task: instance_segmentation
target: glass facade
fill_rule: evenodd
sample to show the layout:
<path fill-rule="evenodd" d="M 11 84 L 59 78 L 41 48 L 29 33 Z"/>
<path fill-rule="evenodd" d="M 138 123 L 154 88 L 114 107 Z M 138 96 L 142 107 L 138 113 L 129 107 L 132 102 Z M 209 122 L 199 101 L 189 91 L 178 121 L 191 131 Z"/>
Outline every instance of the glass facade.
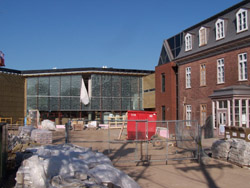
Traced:
<path fill-rule="evenodd" d="M 71 75 L 55 76 L 33 77 L 27 77 L 27 110 L 32 109 L 37 109 L 41 111 L 113 111 L 142 110 L 142 78 L 138 76 L 114 75 L 110 75 L 92 74 L 89 78 L 91 81 L 91 88 L 87 88 L 88 92 L 91 92 L 90 103 L 87 105 L 82 104 L 80 101 L 80 94 L 82 75 Z"/>

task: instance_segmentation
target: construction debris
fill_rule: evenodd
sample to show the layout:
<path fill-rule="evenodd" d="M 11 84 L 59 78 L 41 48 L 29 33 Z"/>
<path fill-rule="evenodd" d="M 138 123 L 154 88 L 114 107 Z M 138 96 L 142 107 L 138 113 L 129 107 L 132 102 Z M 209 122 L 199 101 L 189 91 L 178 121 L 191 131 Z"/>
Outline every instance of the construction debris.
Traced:
<path fill-rule="evenodd" d="M 44 130 L 36 129 L 32 131 L 31 135 L 31 139 L 35 141 L 36 143 L 43 144 L 51 144 L 53 140 L 52 139 L 52 132 L 47 130 Z"/>
<path fill-rule="evenodd" d="M 117 188 L 139 188 L 139 185 L 130 177 L 121 171 L 113 167 L 112 163 L 108 157 L 101 153 L 92 151 L 92 148 L 84 148 L 73 145 L 55 145 L 57 146 L 48 145 L 28 149 L 25 151 L 34 154 L 28 159 L 24 160 L 16 175 L 16 184 L 15 188 L 23 187 L 28 188 L 63 188 L 68 187 L 75 188 L 82 187 L 91 188 L 89 187 L 104 188 L 110 187 Z"/>
<path fill-rule="evenodd" d="M 238 165 L 241 166 L 250 166 L 250 143 L 245 141 L 245 140 L 235 138 L 235 139 L 222 140 L 218 140 L 214 142 L 211 149 L 212 151 L 212 157 L 220 159 L 223 159 Z"/>
<path fill-rule="evenodd" d="M 55 122 L 54 122 L 50 120 L 46 119 L 42 121 L 41 124 L 41 128 L 47 130 L 55 131 L 56 129 L 56 127 Z"/>

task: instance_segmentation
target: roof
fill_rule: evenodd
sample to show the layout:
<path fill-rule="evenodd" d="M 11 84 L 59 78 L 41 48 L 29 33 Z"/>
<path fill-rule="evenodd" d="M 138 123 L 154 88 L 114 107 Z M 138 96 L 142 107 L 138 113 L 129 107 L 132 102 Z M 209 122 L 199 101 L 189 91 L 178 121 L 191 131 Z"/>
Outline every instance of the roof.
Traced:
<path fill-rule="evenodd" d="M 154 71 L 152 70 L 145 70 L 127 69 L 123 69 L 107 68 L 103 68 L 90 67 L 86 68 L 74 68 L 56 69 L 37 70 L 31 70 L 21 71 L 23 75 L 28 77 L 31 76 L 40 76 L 53 75 L 72 74 L 96 74 L 118 74 L 137 75 L 146 75 L 154 73 Z"/>
<path fill-rule="evenodd" d="M 17 70 L 4 68 L 0 68 L 0 72 L 4 73 L 15 74 L 21 74 L 21 71 Z"/>
<path fill-rule="evenodd" d="M 250 46 L 250 28 L 246 31 L 239 33 L 236 32 L 236 12 L 241 8 L 250 9 L 250 0 L 244 0 L 239 3 L 219 13 L 188 28 L 184 30 L 178 35 L 182 35 L 181 37 L 180 52 L 171 55 L 175 58 L 173 60 L 178 64 L 186 63 L 203 58 L 230 50 L 232 50 L 235 48 L 240 48 Z M 220 40 L 216 40 L 215 29 L 215 23 L 219 19 L 225 20 L 225 38 Z M 204 27 L 208 29 L 208 40 L 206 45 L 199 46 L 199 28 Z M 193 41 L 192 50 L 188 51 L 185 51 L 185 44 L 183 39 L 188 32 L 193 35 Z M 163 42 L 163 48 L 165 48 L 165 51 L 169 53 L 173 53 L 174 49 L 169 45 L 171 49 L 166 48 L 166 42 L 170 44 L 171 37 Z M 231 44 L 236 42 L 237 40 L 237 44 L 233 46 Z M 171 58 L 164 58 L 171 61 Z M 163 64 L 161 61 L 158 65 Z M 169 62 L 164 62 L 164 64 L 167 63 Z M 201 55 L 199 54 L 204 53 Z"/>
<path fill-rule="evenodd" d="M 250 96 L 250 86 L 248 85 L 232 85 L 234 86 L 230 86 L 216 90 L 215 89 L 213 94 L 208 97 L 212 98 L 220 98 L 224 97 L 241 96 Z"/>

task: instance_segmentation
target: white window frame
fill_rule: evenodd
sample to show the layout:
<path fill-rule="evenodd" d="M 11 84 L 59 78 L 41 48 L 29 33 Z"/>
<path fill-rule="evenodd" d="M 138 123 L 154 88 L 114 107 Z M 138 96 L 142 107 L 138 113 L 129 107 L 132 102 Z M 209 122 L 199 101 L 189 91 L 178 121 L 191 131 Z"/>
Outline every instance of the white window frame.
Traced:
<path fill-rule="evenodd" d="M 203 125 L 206 123 L 207 113 L 207 104 L 201 104 L 200 107 L 200 124 Z"/>
<path fill-rule="evenodd" d="M 216 34 L 216 40 L 219 40 L 225 38 L 225 21 L 223 19 L 219 19 L 215 22 Z"/>
<path fill-rule="evenodd" d="M 237 29 L 237 33 L 248 30 L 248 12 L 247 10 L 242 8 L 242 9 L 239 10 L 236 14 L 236 21 Z"/>
<path fill-rule="evenodd" d="M 188 32 L 185 36 L 185 51 L 189 51 L 192 50 L 192 35 L 189 33 Z"/>
<path fill-rule="evenodd" d="M 242 53 L 238 55 L 238 68 L 239 72 L 238 73 L 239 77 L 239 81 L 244 81 L 248 79 L 247 66 L 247 53 Z"/>
<path fill-rule="evenodd" d="M 225 67 L 224 58 L 220 58 L 222 59 L 218 59 L 217 62 L 217 84 L 220 84 L 225 83 Z"/>
<path fill-rule="evenodd" d="M 185 124 L 188 126 L 191 126 L 191 122 L 190 122 L 192 118 L 192 106 L 190 105 L 186 105 L 186 120 L 187 120 L 189 121 Z"/>
<path fill-rule="evenodd" d="M 199 46 L 203 46 L 207 44 L 208 29 L 205 27 L 201 27 L 199 30 Z"/>
<path fill-rule="evenodd" d="M 206 65 L 205 64 L 201 64 L 200 67 L 200 86 L 206 86 Z"/>
<path fill-rule="evenodd" d="M 191 88 L 191 67 L 187 67 L 186 70 L 186 88 Z"/>

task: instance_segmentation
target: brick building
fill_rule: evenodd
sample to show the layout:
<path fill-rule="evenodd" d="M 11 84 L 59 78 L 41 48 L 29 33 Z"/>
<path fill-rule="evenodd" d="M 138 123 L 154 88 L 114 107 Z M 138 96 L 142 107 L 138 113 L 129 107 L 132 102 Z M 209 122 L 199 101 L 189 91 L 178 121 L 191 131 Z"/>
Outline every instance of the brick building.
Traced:
<path fill-rule="evenodd" d="M 211 119 L 210 124 L 213 125 L 215 130 L 221 126 L 229 125 L 234 126 L 242 126 L 249 127 L 250 121 L 250 99 L 249 78 L 250 66 L 248 65 L 250 54 L 250 1 L 243 1 L 199 23 L 164 41 L 158 65 L 156 68 L 156 109 L 159 114 L 164 114 L 162 106 L 171 103 L 172 114 L 176 114 L 176 119 L 198 120 L 202 126 Z M 163 82 L 171 84 L 165 88 L 165 95 L 161 91 Z M 175 116 L 168 117 L 169 112 L 165 111 L 166 119 L 171 119 Z M 164 78 L 160 80 L 164 72 L 168 72 Z"/>

